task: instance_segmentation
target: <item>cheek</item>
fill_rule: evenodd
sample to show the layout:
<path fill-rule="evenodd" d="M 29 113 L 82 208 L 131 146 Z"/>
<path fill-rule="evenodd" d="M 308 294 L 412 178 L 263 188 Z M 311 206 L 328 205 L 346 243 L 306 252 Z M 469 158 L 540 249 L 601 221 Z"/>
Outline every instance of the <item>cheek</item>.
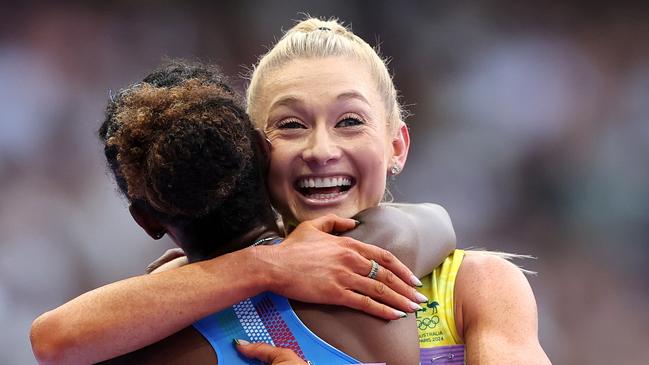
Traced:
<path fill-rule="evenodd" d="M 270 154 L 270 165 L 268 179 L 268 186 L 272 204 L 278 209 L 282 210 L 291 198 L 291 194 L 295 193 L 292 187 L 291 174 L 291 170 L 295 160 L 296 154 L 295 150 L 289 146 L 279 143 L 275 143 Z"/>
<path fill-rule="evenodd" d="M 386 183 L 386 178 L 387 160 L 385 151 L 382 144 L 375 144 L 376 148 L 369 149 L 366 147 L 355 152 L 357 166 L 360 173 L 360 181 L 359 188 L 362 200 L 366 206 L 360 208 L 366 208 L 378 204 L 382 198 L 384 194 Z"/>
<path fill-rule="evenodd" d="M 289 161 L 281 154 L 273 152 L 271 155 L 268 179 L 268 184 L 272 195 L 273 194 L 277 194 L 279 192 L 283 191 L 288 178 Z"/>

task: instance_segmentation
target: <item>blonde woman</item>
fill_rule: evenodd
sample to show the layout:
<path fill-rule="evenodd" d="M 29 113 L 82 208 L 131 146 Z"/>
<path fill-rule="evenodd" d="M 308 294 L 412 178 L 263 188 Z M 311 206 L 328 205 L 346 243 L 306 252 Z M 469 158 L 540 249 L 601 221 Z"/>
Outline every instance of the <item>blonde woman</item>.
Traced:
<path fill-rule="evenodd" d="M 410 140 L 392 80 L 383 61 L 368 44 L 335 21 L 309 19 L 296 24 L 260 61 L 253 73 L 248 93 L 248 107 L 252 120 L 265 131 L 271 143 L 268 185 L 271 198 L 289 230 L 299 222 L 332 213 L 349 218 L 365 209 L 377 206 L 382 198 L 388 176 L 397 175 L 405 166 Z M 536 304 L 528 283 L 518 268 L 497 256 L 483 253 L 467 253 L 458 249 L 434 273 L 425 277 L 423 291 L 429 295 L 427 303 L 416 315 L 389 324 L 339 307 L 322 310 L 304 309 L 299 317 L 324 340 L 359 360 L 403 364 L 435 361 L 435 363 L 462 363 L 466 357 L 468 363 L 495 364 L 509 363 L 544 364 L 549 362 L 538 341 Z M 411 267 L 428 258 L 426 252 L 421 251 L 403 262 Z M 166 313 L 153 313 L 162 322 Z M 327 323 L 326 327 L 317 328 L 313 323 Z M 406 243 L 404 251 L 412 253 Z"/>
<path fill-rule="evenodd" d="M 385 186 L 385 176 L 398 174 L 405 164 L 409 142 L 408 132 L 392 80 L 383 60 L 368 44 L 334 20 L 308 19 L 297 24 L 260 60 L 253 73 L 248 91 L 249 112 L 253 121 L 264 130 L 272 144 L 269 185 L 274 204 L 287 222 L 298 222 L 320 214 L 334 212 L 344 217 L 377 203 Z M 535 299 L 527 281 L 519 269 L 497 255 L 457 250 L 433 274 L 426 277 L 423 290 L 430 298 L 424 310 L 418 312 L 419 345 L 421 362 L 449 360 L 460 361 L 466 356 L 467 363 L 494 364 L 545 364 L 550 363 L 538 341 L 538 323 Z M 304 189 L 304 178 L 324 175 L 352 176 L 353 182 L 348 191 L 336 191 L 335 203 L 318 199 L 319 189 Z M 358 326 L 346 321 L 335 331 L 318 335 L 334 343 L 337 331 L 354 331 Z M 412 344 L 404 344 L 402 353 L 419 350 Z"/>
<path fill-rule="evenodd" d="M 279 345 L 291 346 L 304 356 L 320 363 L 335 364 L 357 363 L 356 356 L 364 351 L 348 333 L 341 333 L 339 339 L 349 344 L 350 356 L 318 338 L 298 319 L 318 311 L 333 317 L 338 309 L 289 301 L 275 292 L 297 300 L 350 306 L 392 321 L 420 309 L 425 298 L 411 286 L 420 282 L 391 252 L 347 238 L 328 235 L 320 231 L 342 233 L 358 225 L 352 220 L 328 215 L 302 223 L 282 241 L 266 190 L 267 141 L 253 126 L 237 96 L 214 67 L 177 61 L 163 66 L 140 81 L 118 92 L 109 102 L 105 120 L 99 132 L 109 166 L 136 222 L 154 239 L 166 234 L 185 251 L 190 264 L 175 270 L 124 280 L 89 292 L 36 319 L 31 333 L 35 355 L 41 363 L 89 363 L 104 360 L 161 340 L 137 352 L 114 359 L 111 363 L 235 363 L 242 361 L 232 343 L 233 339 L 259 340 L 260 336 Z M 455 239 L 448 218 L 442 208 L 427 204 L 375 207 L 355 216 L 363 222 L 350 233 L 390 248 L 421 277 L 449 253 Z M 412 316 L 389 324 L 354 311 L 351 317 L 363 316 L 368 330 L 379 324 L 384 332 L 402 327 L 411 329 L 412 343 L 416 340 Z M 323 330 L 337 321 L 322 319 L 310 324 L 313 329 Z M 413 264 L 419 250 L 426 250 L 426 259 Z M 175 332 L 207 315 L 194 325 Z"/>

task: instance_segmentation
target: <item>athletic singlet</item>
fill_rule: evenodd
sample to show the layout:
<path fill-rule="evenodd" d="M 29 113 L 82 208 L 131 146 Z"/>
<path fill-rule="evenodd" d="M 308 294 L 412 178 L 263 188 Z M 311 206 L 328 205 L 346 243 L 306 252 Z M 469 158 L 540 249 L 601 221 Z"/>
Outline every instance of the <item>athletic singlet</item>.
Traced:
<path fill-rule="evenodd" d="M 465 354 L 465 347 L 456 329 L 454 311 L 454 287 L 457 273 L 464 256 L 464 250 L 456 250 L 441 263 L 432 273 L 422 279 L 423 286 L 417 290 L 430 299 L 426 304 L 422 304 L 423 309 L 416 312 L 416 320 L 419 334 L 420 350 L 420 364 L 464 364 Z"/>
<path fill-rule="evenodd" d="M 192 325 L 208 340 L 216 352 L 219 364 L 231 365 L 240 364 L 264 364 L 260 361 L 248 359 L 238 353 L 233 344 L 233 339 L 242 339 L 252 342 L 264 342 L 280 347 L 291 349 L 304 360 L 308 360 L 315 365 L 336 365 L 359 364 L 357 360 L 330 345 L 321 339 L 307 328 L 296 315 L 286 298 L 269 292 L 266 292 L 245 300 L 227 309 L 204 318 Z"/>
<path fill-rule="evenodd" d="M 264 364 L 258 360 L 248 359 L 238 353 L 233 344 L 233 339 L 242 339 L 251 342 L 264 342 L 279 347 L 288 348 L 292 350 L 305 361 L 309 361 L 314 365 L 339 365 L 360 364 L 357 360 L 332 346 L 317 336 L 303 324 L 292 308 L 287 298 L 269 292 L 265 292 L 254 297 L 248 298 L 229 308 L 206 317 L 192 324 L 209 342 L 215 351 L 218 359 L 219 364 L 229 365 L 248 364 Z M 278 239 L 270 244 L 276 244 L 282 241 Z M 386 365 L 384 364 L 364 364 L 368 365 Z"/>

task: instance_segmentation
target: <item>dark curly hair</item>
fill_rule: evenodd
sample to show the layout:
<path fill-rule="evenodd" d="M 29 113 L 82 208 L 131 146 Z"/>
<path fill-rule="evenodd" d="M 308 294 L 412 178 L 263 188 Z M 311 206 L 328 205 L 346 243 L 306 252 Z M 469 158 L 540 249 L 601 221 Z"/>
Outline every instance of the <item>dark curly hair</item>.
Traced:
<path fill-rule="evenodd" d="M 117 92 L 108 103 L 105 119 L 99 131 L 108 165 L 114 176 L 119 188 L 131 204 L 142 204 L 161 221 L 173 224 L 187 231 L 187 236 L 202 241 L 205 233 L 213 232 L 210 242 L 189 242 L 191 247 L 205 253 L 213 251 L 214 242 L 225 242 L 247 231 L 270 209 L 262 172 L 262 157 L 254 139 L 254 128 L 247 115 L 240 96 L 227 85 L 225 78 L 216 67 L 176 60 L 168 62 L 147 76 L 143 80 Z"/>

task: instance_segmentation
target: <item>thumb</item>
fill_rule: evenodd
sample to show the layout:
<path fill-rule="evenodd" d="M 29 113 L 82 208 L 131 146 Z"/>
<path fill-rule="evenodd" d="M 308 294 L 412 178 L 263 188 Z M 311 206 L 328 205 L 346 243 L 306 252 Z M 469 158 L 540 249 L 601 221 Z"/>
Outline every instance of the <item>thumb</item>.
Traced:
<path fill-rule="evenodd" d="M 238 351 L 246 357 L 257 359 L 265 363 L 273 365 L 302 365 L 306 364 L 303 360 L 290 349 L 280 348 L 264 343 L 249 343 L 248 341 L 235 339 L 234 341 Z"/>
<path fill-rule="evenodd" d="M 333 214 L 327 214 L 327 215 L 314 219 L 309 222 L 313 227 L 321 231 L 328 233 L 342 233 L 353 229 L 357 226 L 359 222 L 353 219 L 343 218 L 337 216 Z"/>

